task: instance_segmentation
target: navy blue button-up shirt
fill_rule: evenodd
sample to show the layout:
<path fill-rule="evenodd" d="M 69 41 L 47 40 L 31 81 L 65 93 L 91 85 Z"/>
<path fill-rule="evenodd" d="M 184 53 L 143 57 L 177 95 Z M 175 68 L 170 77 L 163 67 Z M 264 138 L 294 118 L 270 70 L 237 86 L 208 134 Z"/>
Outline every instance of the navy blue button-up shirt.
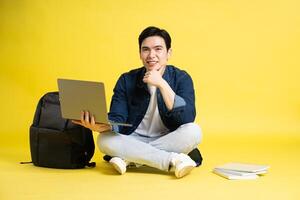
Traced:
<path fill-rule="evenodd" d="M 116 84 L 110 107 L 110 111 L 108 115 L 110 121 L 124 123 L 128 123 L 133 125 L 132 127 L 118 126 L 114 126 L 113 130 L 122 134 L 129 135 L 139 126 L 145 115 L 150 101 L 150 94 L 148 90 L 147 84 L 143 82 L 143 78 L 146 71 L 145 67 L 140 67 L 142 68 L 135 69 L 121 75 Z M 176 130 L 180 125 L 194 121 L 196 115 L 195 104 L 195 96 L 193 82 L 188 73 L 173 66 L 167 65 L 163 75 L 163 77 L 176 94 L 174 104 L 172 110 L 168 110 L 165 104 L 162 96 L 159 90 L 157 90 L 157 102 L 159 113 L 163 123 L 170 131 L 170 132 Z"/>

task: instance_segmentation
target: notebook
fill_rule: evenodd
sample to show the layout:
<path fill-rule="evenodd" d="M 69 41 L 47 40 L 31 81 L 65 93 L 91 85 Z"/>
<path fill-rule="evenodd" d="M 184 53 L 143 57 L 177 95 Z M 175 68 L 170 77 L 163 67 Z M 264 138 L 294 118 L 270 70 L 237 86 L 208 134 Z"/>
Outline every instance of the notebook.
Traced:
<path fill-rule="evenodd" d="M 269 166 L 265 165 L 250 164 L 242 163 L 226 163 L 226 164 L 215 167 L 213 170 L 214 173 L 228 179 L 233 180 L 240 180 L 251 179 L 255 179 L 259 177 L 258 175 L 261 175 L 266 174 L 268 169 L 269 169 Z"/>
<path fill-rule="evenodd" d="M 227 171 L 222 170 L 218 169 L 214 169 L 213 172 L 218 175 L 228 179 L 231 180 L 247 180 L 254 179 L 258 178 L 258 175 L 251 173 L 241 173 L 243 174 L 230 173 Z"/>
<path fill-rule="evenodd" d="M 268 167 L 270 166 L 264 165 L 249 164 L 243 163 L 226 163 L 226 164 L 219 166 L 216 167 L 216 169 L 234 170 L 235 171 L 248 172 L 253 173 L 263 171 L 265 171 L 270 168 Z"/>

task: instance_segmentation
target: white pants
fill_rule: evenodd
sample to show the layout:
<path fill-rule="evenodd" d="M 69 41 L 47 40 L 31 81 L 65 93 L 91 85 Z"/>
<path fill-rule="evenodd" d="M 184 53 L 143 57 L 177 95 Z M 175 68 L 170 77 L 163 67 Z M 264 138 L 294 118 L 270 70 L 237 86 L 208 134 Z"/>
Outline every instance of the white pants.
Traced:
<path fill-rule="evenodd" d="M 161 170 L 168 171 L 171 158 L 172 152 L 179 153 L 188 153 L 194 149 L 200 142 L 202 138 L 202 133 L 200 128 L 197 124 L 193 123 L 188 123 L 180 126 L 178 129 L 163 136 L 159 137 L 152 138 L 143 136 L 133 133 L 130 135 L 125 135 L 113 132 L 100 133 L 97 140 L 97 143 L 100 150 L 102 152 L 113 157 L 119 157 L 127 161 L 149 166 L 156 168 Z"/>

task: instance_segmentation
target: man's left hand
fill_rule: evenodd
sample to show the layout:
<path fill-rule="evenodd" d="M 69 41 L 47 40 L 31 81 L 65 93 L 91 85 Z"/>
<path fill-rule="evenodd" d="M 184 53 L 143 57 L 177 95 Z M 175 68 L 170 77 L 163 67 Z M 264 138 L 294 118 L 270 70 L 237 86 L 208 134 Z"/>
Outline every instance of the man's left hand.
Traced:
<path fill-rule="evenodd" d="M 144 82 L 154 86 L 159 87 L 163 81 L 162 75 L 163 73 L 164 67 L 162 67 L 158 70 L 147 71 L 144 76 L 143 80 Z"/>

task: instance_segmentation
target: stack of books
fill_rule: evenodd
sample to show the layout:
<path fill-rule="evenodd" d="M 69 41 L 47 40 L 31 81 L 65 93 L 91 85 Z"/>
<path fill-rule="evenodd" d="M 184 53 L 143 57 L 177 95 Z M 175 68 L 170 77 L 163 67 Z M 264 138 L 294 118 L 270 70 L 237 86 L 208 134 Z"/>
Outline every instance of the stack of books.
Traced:
<path fill-rule="evenodd" d="M 226 164 L 216 167 L 213 170 L 214 173 L 228 179 L 233 180 L 251 179 L 255 179 L 259 177 L 259 175 L 261 175 L 266 174 L 268 169 L 269 169 L 269 166 L 265 165 L 248 164 L 242 163 L 226 163 Z"/>

